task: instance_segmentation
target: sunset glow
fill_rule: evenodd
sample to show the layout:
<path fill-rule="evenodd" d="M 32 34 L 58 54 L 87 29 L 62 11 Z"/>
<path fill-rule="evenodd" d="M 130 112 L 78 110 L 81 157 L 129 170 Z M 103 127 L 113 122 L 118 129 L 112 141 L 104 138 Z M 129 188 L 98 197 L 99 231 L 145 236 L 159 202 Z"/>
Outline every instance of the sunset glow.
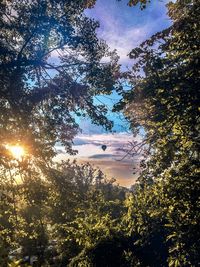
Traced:
<path fill-rule="evenodd" d="M 24 157 L 26 153 L 25 154 L 25 150 L 22 146 L 18 145 L 8 145 L 5 147 L 9 150 L 13 157 L 19 160 L 20 158 L 21 160 L 23 156 Z"/>

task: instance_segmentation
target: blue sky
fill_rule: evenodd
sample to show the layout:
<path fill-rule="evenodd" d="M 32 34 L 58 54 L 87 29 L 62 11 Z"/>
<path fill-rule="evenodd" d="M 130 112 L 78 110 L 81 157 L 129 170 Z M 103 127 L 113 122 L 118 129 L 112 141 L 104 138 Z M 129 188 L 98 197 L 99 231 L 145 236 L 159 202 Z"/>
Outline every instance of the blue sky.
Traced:
<path fill-rule="evenodd" d="M 123 70 L 131 67 L 132 63 L 127 55 L 132 49 L 151 36 L 151 35 L 168 27 L 171 23 L 167 15 L 166 0 L 162 1 L 155 0 L 150 3 L 145 10 L 141 11 L 138 6 L 130 8 L 127 4 L 128 0 L 117 1 L 115 0 L 97 0 L 95 7 L 86 11 L 86 15 L 100 22 L 100 27 L 97 31 L 99 38 L 104 39 L 112 50 L 116 49 L 120 59 L 119 61 Z M 77 149 L 79 152 L 76 156 L 79 162 L 83 163 L 88 161 L 102 169 L 108 177 L 112 177 L 116 178 L 118 183 L 124 186 L 129 186 L 135 182 L 137 175 L 133 173 L 133 167 L 137 167 L 140 160 L 138 156 L 121 160 L 124 155 L 123 148 L 127 147 L 129 142 L 133 140 L 131 133 L 127 131 L 127 123 L 121 114 L 114 114 L 109 111 L 109 117 L 115 122 L 114 129 L 115 133 L 107 133 L 100 127 L 91 124 L 90 120 L 80 120 L 80 126 L 83 132 L 77 136 L 74 141 L 74 149 Z M 112 103 L 115 103 L 118 99 L 118 95 L 114 94 L 113 95 L 104 97 L 105 96 L 97 97 L 96 102 L 101 101 L 108 105 L 111 110 Z M 58 156 L 59 159 L 68 158 L 69 156 L 62 153 Z M 108 145 L 106 151 L 101 150 L 101 146 L 104 144 Z M 139 135 L 136 140 L 142 140 Z"/>
<path fill-rule="evenodd" d="M 86 11 L 86 14 L 92 18 L 100 22 L 100 27 L 98 30 L 98 36 L 103 39 L 107 42 L 111 49 L 117 49 L 118 54 L 120 57 L 120 63 L 125 67 L 126 65 L 131 66 L 131 62 L 128 58 L 127 55 L 131 50 L 149 37 L 153 34 L 163 29 L 164 29 L 170 25 L 170 21 L 167 15 L 167 9 L 165 5 L 168 1 L 164 0 L 163 1 L 155 0 L 150 3 L 147 8 L 141 11 L 139 6 L 134 7 L 130 8 L 127 4 L 128 0 L 123 0 L 119 1 L 113 0 L 97 0 L 95 7 Z"/>

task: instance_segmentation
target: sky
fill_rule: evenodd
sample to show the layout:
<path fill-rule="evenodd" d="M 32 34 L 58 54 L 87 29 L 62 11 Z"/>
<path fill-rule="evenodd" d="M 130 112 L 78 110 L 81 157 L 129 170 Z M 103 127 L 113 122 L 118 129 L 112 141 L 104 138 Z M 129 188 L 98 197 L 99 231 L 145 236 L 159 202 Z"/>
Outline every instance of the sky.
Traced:
<path fill-rule="evenodd" d="M 171 23 L 167 15 L 166 0 L 161 1 L 157 0 L 152 1 L 148 5 L 146 9 L 141 11 L 139 7 L 129 7 L 127 4 L 128 0 L 97 0 L 95 7 L 91 9 L 86 10 L 86 15 L 100 22 L 100 26 L 97 31 L 98 37 L 106 41 L 111 50 L 116 49 L 120 58 L 119 62 L 123 70 L 130 68 L 133 63 L 128 57 L 128 53 L 135 47 L 155 33 L 168 27 Z M 80 127 L 82 131 L 74 140 L 74 149 L 78 150 L 76 157 L 78 162 L 82 163 L 89 162 L 96 167 L 98 167 L 110 178 L 114 177 L 117 183 L 123 186 L 130 187 L 137 179 L 138 173 L 134 171 L 135 167 L 137 171 L 141 156 L 129 157 L 124 157 L 125 151 L 128 147 L 129 142 L 133 141 L 132 135 L 128 128 L 128 124 L 124 119 L 122 114 L 114 114 L 110 111 L 108 117 L 114 121 L 114 133 L 106 132 L 102 128 L 92 124 L 89 120 L 80 120 Z M 120 98 L 115 94 L 108 97 L 102 96 L 94 100 L 104 102 L 111 109 L 112 105 Z M 70 157 L 63 152 L 57 156 L 57 159 L 65 159 Z M 141 141 L 141 136 L 137 136 L 135 141 Z M 102 150 L 102 144 L 107 146 L 105 151 Z M 59 148 L 61 152 L 63 148 Z"/>

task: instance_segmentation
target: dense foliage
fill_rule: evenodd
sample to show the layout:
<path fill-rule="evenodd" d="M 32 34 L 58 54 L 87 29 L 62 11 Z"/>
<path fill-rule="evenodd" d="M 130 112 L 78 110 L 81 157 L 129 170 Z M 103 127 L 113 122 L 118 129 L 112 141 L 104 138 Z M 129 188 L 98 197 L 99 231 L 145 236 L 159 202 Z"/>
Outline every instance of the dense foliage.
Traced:
<path fill-rule="evenodd" d="M 134 135 L 142 130 L 145 134 L 145 140 L 141 143 L 144 149 L 144 159 L 141 165 L 142 170 L 137 184 L 128 189 L 115 185 L 113 180 L 109 181 L 101 171 L 93 168 L 90 164 L 78 164 L 74 161 L 56 163 L 51 160 L 55 153 L 55 144 L 59 142 L 66 147 L 66 152 L 73 153 L 70 145 L 79 128 L 74 118 L 89 115 L 95 123 L 102 124 L 109 129 L 111 125 L 105 116 L 106 108 L 102 106 L 95 106 L 93 102 L 94 96 L 101 93 L 110 93 L 114 86 L 115 74 L 119 72 L 116 55 L 109 52 L 105 43 L 97 39 L 95 29 L 99 24 L 83 15 L 84 9 L 92 7 L 96 1 L 58 1 L 54 0 L 30 1 L 9 1 L 0 2 L 0 23 L 1 27 L 0 54 L 0 143 L 0 266 L 89 266 L 93 267 L 116 266 L 199 266 L 200 237 L 198 227 L 200 222 L 199 183 L 199 53 L 199 14 L 200 8 L 197 0 L 178 1 L 168 4 L 168 13 L 172 21 L 172 26 L 165 30 L 156 34 L 129 53 L 135 62 L 132 71 L 121 74 L 133 87 L 130 91 L 121 91 L 122 101 L 116 105 L 115 110 L 122 110 L 129 121 Z M 6 144 L 23 144 L 28 152 L 25 157 L 15 158 L 7 151 Z M 140 3 L 143 9 L 149 1 L 129 1 L 129 5 Z M 102 63 L 103 56 L 111 57 L 109 63 Z"/>
<path fill-rule="evenodd" d="M 199 75 L 199 58 L 200 54 L 199 43 L 200 26 L 199 21 L 200 10 L 198 1 L 179 1 L 168 4 L 168 13 L 174 24 L 169 28 L 156 34 L 129 53 L 135 61 L 132 72 L 126 73 L 134 89 L 124 94 L 124 99 L 121 104 L 124 108 L 126 116 L 130 119 L 132 129 L 137 132 L 142 127 L 146 134 L 146 159 L 143 163 L 143 172 L 139 179 L 142 190 L 138 194 L 147 195 L 147 199 L 144 204 L 142 198 L 139 202 L 141 206 L 140 217 L 135 219 L 137 224 L 133 224 L 133 216 L 129 219 L 134 231 L 141 235 L 143 246 L 152 230 L 157 235 L 161 230 L 165 243 L 168 247 L 168 265 L 173 266 L 197 266 L 199 262 L 200 237 L 198 227 L 200 221 L 199 212 L 200 205 L 199 200 L 199 126 L 200 119 L 199 108 L 199 90 L 200 86 Z M 131 205 L 133 210 L 137 209 L 135 201 Z M 134 230 L 134 226 L 139 224 L 140 230 Z"/>
<path fill-rule="evenodd" d="M 87 8 L 92 7 L 95 1 L 61 1 L 51 0 L 33 1 L 22 0 L 18 1 L 1 1 L 0 6 L 0 82 L 0 142 L 1 164 L 7 161 L 4 145 L 18 142 L 26 147 L 30 154 L 42 160 L 51 158 L 55 154 L 54 147 L 58 141 L 66 148 L 66 152 L 73 153 L 71 147 L 72 139 L 78 131 L 78 125 L 75 118 L 82 116 L 89 116 L 94 123 L 102 125 L 109 130 L 111 126 L 105 115 L 107 110 L 105 105 L 94 105 L 93 101 L 96 94 L 110 94 L 114 85 L 114 73 L 118 70 L 117 59 L 116 55 L 109 52 L 105 42 L 97 38 L 96 33 L 99 23 L 85 16 L 83 11 Z M 102 57 L 108 57 L 107 63 L 103 63 Z"/>
<path fill-rule="evenodd" d="M 36 170 L 31 173 L 23 172 L 22 177 L 23 183 L 18 183 L 10 188 L 9 182 L 1 180 L 1 186 L 4 186 L 4 196 L 1 194 L 1 210 L 0 225 L 1 241 L 0 246 L 1 255 L 0 266 L 7 266 L 8 262 L 19 260 L 20 263 L 27 262 L 31 263 L 36 256 L 37 266 L 49 266 L 50 263 L 54 266 L 66 266 L 72 259 L 85 251 L 90 249 L 103 238 L 110 238 L 120 220 L 123 210 L 123 202 L 125 198 L 126 189 L 114 186 L 112 181 L 108 181 L 101 171 L 93 168 L 88 164 L 82 165 L 78 165 L 74 162 L 67 161 L 62 163 L 56 164 L 50 168 L 43 170 L 44 177 L 41 178 L 40 170 Z"/>

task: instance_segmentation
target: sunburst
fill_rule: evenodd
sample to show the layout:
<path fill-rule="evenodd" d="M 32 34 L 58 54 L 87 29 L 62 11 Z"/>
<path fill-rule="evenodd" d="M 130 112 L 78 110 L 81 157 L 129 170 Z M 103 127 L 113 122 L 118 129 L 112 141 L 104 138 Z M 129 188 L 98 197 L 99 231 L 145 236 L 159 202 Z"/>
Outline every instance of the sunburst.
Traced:
<path fill-rule="evenodd" d="M 6 147 L 14 158 L 19 160 L 23 158 L 26 154 L 26 152 L 23 146 L 17 145 L 6 145 Z"/>

